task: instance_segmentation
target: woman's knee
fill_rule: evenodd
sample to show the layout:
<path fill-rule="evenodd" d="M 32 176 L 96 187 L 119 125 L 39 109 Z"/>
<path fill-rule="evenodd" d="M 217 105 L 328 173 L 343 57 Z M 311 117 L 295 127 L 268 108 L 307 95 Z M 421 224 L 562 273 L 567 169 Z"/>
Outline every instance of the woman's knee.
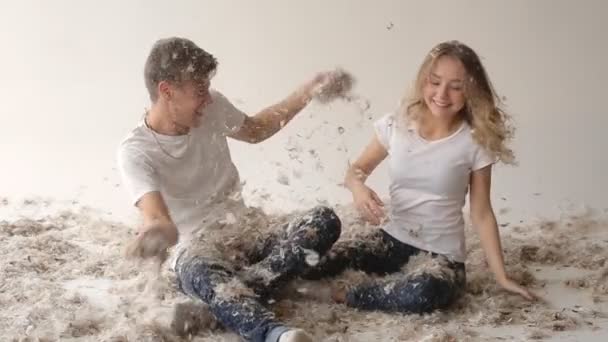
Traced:
<path fill-rule="evenodd" d="M 438 310 L 445 309 L 449 307 L 457 296 L 457 291 L 456 286 L 453 281 L 429 275 L 421 275 L 410 280 L 397 291 L 397 295 L 402 299 L 397 301 L 401 303 L 400 308 L 402 311 L 413 312 L 421 314 L 428 313 Z"/>

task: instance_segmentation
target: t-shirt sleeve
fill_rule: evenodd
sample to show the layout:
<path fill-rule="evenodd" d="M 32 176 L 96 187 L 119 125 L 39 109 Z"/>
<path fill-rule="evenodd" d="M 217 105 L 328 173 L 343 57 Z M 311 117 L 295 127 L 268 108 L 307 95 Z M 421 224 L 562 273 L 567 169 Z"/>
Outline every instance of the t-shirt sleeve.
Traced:
<path fill-rule="evenodd" d="M 376 135 L 380 143 L 388 150 L 390 149 L 390 145 L 391 137 L 394 127 L 394 115 L 391 113 L 385 115 L 376 121 L 373 124 Z"/>
<path fill-rule="evenodd" d="M 482 147 L 476 144 L 473 156 L 472 167 L 472 172 L 483 168 L 489 165 L 496 163 L 497 160 L 493 153 Z"/>
<path fill-rule="evenodd" d="M 246 117 L 246 114 L 234 106 L 223 94 L 215 90 L 211 90 L 212 101 L 210 114 L 213 116 L 214 123 L 222 134 L 228 135 L 237 131 L 241 128 Z"/>
<path fill-rule="evenodd" d="M 157 173 L 144 154 L 134 148 L 130 148 L 121 146 L 118 151 L 118 167 L 122 182 L 130 197 L 133 205 L 136 205 L 143 195 L 149 192 L 160 191 L 160 184 Z"/>

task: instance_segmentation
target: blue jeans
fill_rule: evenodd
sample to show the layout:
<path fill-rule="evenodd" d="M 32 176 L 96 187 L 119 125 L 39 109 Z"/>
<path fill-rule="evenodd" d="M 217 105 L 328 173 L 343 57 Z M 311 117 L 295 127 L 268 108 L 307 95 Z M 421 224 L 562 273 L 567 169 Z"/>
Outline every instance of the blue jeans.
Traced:
<path fill-rule="evenodd" d="M 199 255 L 191 255 L 186 251 L 178 257 L 175 268 L 181 290 L 190 297 L 197 298 L 208 304 L 210 310 L 225 327 L 235 332 L 248 341 L 263 342 L 272 329 L 282 325 L 264 304 L 264 299 L 276 288 L 299 275 L 309 268 L 311 256 L 321 258 L 339 238 L 341 231 L 341 221 L 330 208 L 317 207 L 286 225 L 283 230 L 276 234 L 268 237 L 266 245 L 254 251 L 246 251 L 253 266 L 243 271 L 237 271 L 224 261 L 212 260 Z"/>
<path fill-rule="evenodd" d="M 349 268 L 363 271 L 367 273 L 382 275 L 393 274 L 390 280 L 379 279 L 375 281 L 357 285 L 348 290 L 346 298 L 346 305 L 363 310 L 379 310 L 387 312 L 412 313 L 428 313 L 438 309 L 444 309 L 451 305 L 463 291 L 466 283 L 465 268 L 464 263 L 450 262 L 443 256 L 431 253 L 431 257 L 443 259 L 446 270 L 450 277 L 443 277 L 426 273 L 411 275 L 404 273 L 399 273 L 403 266 L 407 264 L 411 257 L 420 253 L 429 253 L 401 242 L 382 230 L 376 230 L 367 236 L 354 241 L 338 241 L 316 267 L 307 270 L 301 277 L 308 279 L 318 279 L 338 274 Z"/>

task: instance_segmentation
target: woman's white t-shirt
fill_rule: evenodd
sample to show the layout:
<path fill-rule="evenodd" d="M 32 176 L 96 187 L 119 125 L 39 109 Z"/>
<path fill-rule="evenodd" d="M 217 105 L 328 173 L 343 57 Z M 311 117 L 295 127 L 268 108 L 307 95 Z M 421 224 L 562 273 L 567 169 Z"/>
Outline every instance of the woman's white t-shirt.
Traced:
<path fill-rule="evenodd" d="M 428 141 L 420 136 L 415 126 L 391 113 L 376 121 L 374 126 L 378 139 L 388 152 L 391 203 L 389 211 L 389 220 L 383 228 L 388 234 L 405 243 L 424 250 L 444 255 L 456 262 L 465 262 L 465 245 L 463 209 L 469 186 L 470 173 L 496 162 L 490 154 L 473 140 L 470 126 L 463 122 L 459 129 L 449 136 L 438 140 Z"/>

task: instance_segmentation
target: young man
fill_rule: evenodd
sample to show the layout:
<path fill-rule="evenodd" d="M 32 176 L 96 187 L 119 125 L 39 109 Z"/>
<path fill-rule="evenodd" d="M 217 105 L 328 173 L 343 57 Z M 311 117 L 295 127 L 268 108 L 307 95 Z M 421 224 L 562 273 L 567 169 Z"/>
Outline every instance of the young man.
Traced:
<path fill-rule="evenodd" d="M 243 251 L 243 255 L 255 256 L 247 267 L 239 267 L 216 250 L 208 229 L 218 222 L 218 217 L 226 217 L 226 208 L 242 202 L 232 200 L 231 195 L 240 191 L 239 174 L 231 159 L 226 137 L 250 143 L 260 143 L 275 134 L 311 101 L 313 97 L 335 80 L 332 73 L 321 73 L 301 86 L 281 102 L 264 109 L 255 115 L 247 116 L 236 108 L 220 93 L 210 88 L 210 81 L 217 68 L 217 60 L 187 38 L 169 38 L 156 41 L 146 61 L 144 76 L 152 104 L 141 123 L 133 129 L 119 147 L 118 162 L 123 182 L 144 220 L 137 236 L 128 247 L 129 254 L 141 257 L 166 256 L 167 249 L 177 244 L 173 266 L 183 293 L 206 302 L 211 311 L 223 325 L 250 341 L 288 342 L 313 340 L 302 330 L 287 328 L 260 302 L 274 288 L 302 272 L 310 265 L 310 255 L 322 256 L 340 236 L 341 223 L 330 208 L 319 207 L 287 225 L 284 230 L 272 235 L 261 251 Z M 222 240 L 221 234 L 235 234 L 227 230 L 215 230 Z"/>

